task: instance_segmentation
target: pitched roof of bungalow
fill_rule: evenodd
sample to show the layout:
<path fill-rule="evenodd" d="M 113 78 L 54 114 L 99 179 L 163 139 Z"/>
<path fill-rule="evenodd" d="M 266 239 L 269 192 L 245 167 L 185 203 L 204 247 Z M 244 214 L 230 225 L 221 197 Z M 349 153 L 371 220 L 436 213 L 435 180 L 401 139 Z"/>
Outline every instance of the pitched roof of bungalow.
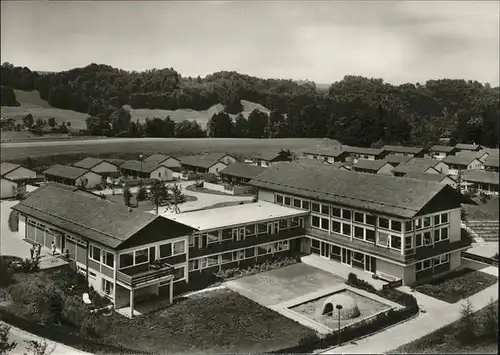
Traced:
<path fill-rule="evenodd" d="M 476 150 L 480 148 L 481 148 L 481 146 L 477 144 L 471 144 L 459 143 L 454 146 L 458 149 L 469 150 Z"/>
<path fill-rule="evenodd" d="M 425 149 L 421 147 L 395 146 L 393 145 L 385 145 L 382 149 L 383 151 L 390 152 L 407 153 L 412 154 L 416 154 L 421 153 Z"/>
<path fill-rule="evenodd" d="M 302 152 L 306 154 L 317 155 L 319 155 L 336 158 L 345 153 L 344 146 L 339 145 L 329 146 L 331 147 L 318 146 L 310 147 L 303 150 Z"/>
<path fill-rule="evenodd" d="M 171 155 L 167 155 L 156 153 L 158 154 L 154 154 L 144 159 L 144 162 L 155 164 L 158 164 L 169 158 L 173 158 L 174 159 L 179 160 L 179 159 Z"/>
<path fill-rule="evenodd" d="M 352 166 L 353 170 L 360 169 L 375 171 L 377 171 L 381 169 L 384 165 L 389 164 L 387 161 L 383 160 L 378 160 L 360 159 Z"/>
<path fill-rule="evenodd" d="M 500 155 L 500 149 L 498 148 L 484 148 L 486 149 L 482 149 L 489 154 L 489 156 L 499 157 Z"/>
<path fill-rule="evenodd" d="M 397 164 L 409 162 L 408 161 L 413 158 L 403 155 L 389 154 L 385 156 L 383 160 L 384 160 L 390 163 Z"/>
<path fill-rule="evenodd" d="M 208 169 L 217 163 L 221 163 L 225 164 L 226 163 L 220 161 L 220 159 L 224 156 L 216 155 L 195 155 L 193 156 L 185 156 L 181 157 L 181 164 L 184 165 L 199 167 Z"/>
<path fill-rule="evenodd" d="M 73 180 L 79 178 L 90 170 L 81 168 L 65 165 L 57 164 L 52 166 L 43 172 L 44 175 L 49 175 Z"/>
<path fill-rule="evenodd" d="M 318 166 L 316 165 L 327 166 L 333 168 L 339 169 L 345 167 L 349 166 L 348 165 L 347 163 L 339 162 L 329 162 L 326 160 L 320 159 L 300 158 L 298 160 L 290 162 L 291 163 L 299 164 L 307 166 Z"/>
<path fill-rule="evenodd" d="M 499 185 L 500 183 L 500 174 L 495 172 L 486 171 L 478 170 L 468 170 L 463 172 L 462 179 L 463 181 L 485 183 Z"/>
<path fill-rule="evenodd" d="M 485 167 L 494 167 L 498 168 L 499 166 L 499 157 L 492 156 L 488 156 L 485 161 L 484 163 Z"/>
<path fill-rule="evenodd" d="M 429 150 L 429 151 L 442 152 L 450 153 L 457 149 L 456 147 L 451 146 L 437 145 L 433 145 Z"/>
<path fill-rule="evenodd" d="M 411 158 L 407 163 L 410 164 L 434 167 L 440 163 L 442 162 L 439 160 L 427 158 L 413 157 L 415 158 Z"/>
<path fill-rule="evenodd" d="M 472 161 L 477 159 L 476 157 L 466 156 L 448 156 L 442 160 L 444 163 L 456 165 L 461 165 L 465 166 L 469 165 Z"/>
<path fill-rule="evenodd" d="M 348 152 L 349 153 L 362 154 L 373 155 L 377 156 L 383 153 L 383 149 L 369 148 L 362 147 L 348 146 L 343 146 L 344 151 Z"/>
<path fill-rule="evenodd" d="M 298 164 L 279 163 L 269 168 L 250 182 L 253 186 L 264 189 L 306 197 L 317 200 L 360 209 L 406 218 L 413 218 L 434 198 L 442 194 L 444 198 L 460 206 L 460 202 L 464 200 L 463 196 L 447 185 L 428 181 L 394 177 L 385 175 L 371 174 L 362 174 L 354 172 L 341 170 L 319 165 L 315 167 Z"/>
<path fill-rule="evenodd" d="M 228 166 L 219 172 L 219 174 L 245 178 L 252 179 L 267 169 L 266 167 L 257 166 L 238 162 L 237 162 Z"/>
<path fill-rule="evenodd" d="M 433 181 L 440 182 L 447 178 L 451 179 L 451 180 L 455 181 L 455 179 L 446 175 L 440 174 L 417 173 L 416 173 L 409 173 L 405 175 L 405 178 L 410 178 L 422 180 Z"/>
<path fill-rule="evenodd" d="M 0 165 L 0 175 L 2 176 L 22 166 L 20 165 L 7 162 L 2 162 Z"/>
<path fill-rule="evenodd" d="M 120 166 L 121 170 L 122 169 L 139 172 L 150 173 L 157 169 L 158 167 L 163 166 L 163 164 L 157 165 L 156 163 L 148 162 L 143 161 L 141 166 L 141 161 L 135 160 L 129 160 L 131 161 L 127 161 L 121 165 Z"/>
<path fill-rule="evenodd" d="M 405 163 L 401 163 L 403 164 L 400 164 L 391 171 L 394 173 L 406 173 L 404 174 L 413 173 L 425 173 L 428 169 L 432 169 L 436 170 L 434 168 L 430 166 L 413 164 Z"/>
<path fill-rule="evenodd" d="M 122 247 L 131 238 L 140 234 L 141 238 L 152 234 L 150 228 L 169 230 L 169 234 L 184 235 L 191 233 L 194 229 L 184 225 L 160 216 L 137 210 L 129 210 L 125 205 L 112 203 L 83 194 L 76 193 L 56 186 L 51 185 L 35 190 L 19 203 L 12 208 L 17 211 L 61 228 L 67 231 L 112 248 Z"/>
<path fill-rule="evenodd" d="M 267 152 L 262 152 L 254 155 L 253 154 L 252 159 L 259 159 L 267 161 L 273 161 L 274 159 L 282 157 L 283 153 L 280 151 L 265 151 Z"/>
<path fill-rule="evenodd" d="M 87 157 L 77 162 L 73 163 L 73 166 L 86 169 L 90 169 L 103 162 L 108 162 L 108 163 L 116 166 L 116 164 L 110 162 L 104 159 L 89 157 Z"/>

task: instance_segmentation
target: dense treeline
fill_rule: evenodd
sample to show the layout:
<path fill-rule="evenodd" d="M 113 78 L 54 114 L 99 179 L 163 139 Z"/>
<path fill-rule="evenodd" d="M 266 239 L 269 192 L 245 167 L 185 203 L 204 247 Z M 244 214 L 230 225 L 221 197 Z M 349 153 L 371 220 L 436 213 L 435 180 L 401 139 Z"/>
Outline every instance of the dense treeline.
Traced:
<path fill-rule="evenodd" d="M 208 135 L 216 137 L 327 137 L 341 140 L 347 144 L 362 146 L 377 146 L 383 144 L 403 144 L 426 145 L 437 142 L 442 135 L 461 142 L 476 142 L 488 146 L 498 146 L 499 88 L 472 81 L 444 79 L 428 81 L 424 84 L 391 85 L 380 79 L 350 76 L 332 84 L 327 92 L 318 92 L 314 83 L 258 78 L 233 72 L 218 72 L 202 78 L 183 77 L 172 68 L 150 70 L 143 72 L 129 72 L 104 65 L 95 64 L 58 73 L 40 74 L 4 62 L 1 68 L 1 85 L 24 90 L 39 90 L 40 96 L 53 106 L 89 114 L 90 128 L 111 135 L 135 135 L 146 129 L 135 123 L 123 126 L 125 112 L 120 108 L 128 103 L 133 108 L 205 110 L 218 103 L 224 104 L 225 112 L 214 115 L 208 126 Z M 270 115 L 255 111 L 247 120 L 241 115 L 243 99 L 261 104 L 271 110 Z M 172 134 L 172 123 L 164 118 L 168 124 L 159 131 L 150 129 L 150 133 Z"/>
<path fill-rule="evenodd" d="M 12 88 L 10 87 L 5 86 L 1 86 L 0 89 L 1 89 L 0 96 L 1 101 L 0 105 L 3 106 L 19 106 L 19 104 L 16 99 L 16 96 Z"/>

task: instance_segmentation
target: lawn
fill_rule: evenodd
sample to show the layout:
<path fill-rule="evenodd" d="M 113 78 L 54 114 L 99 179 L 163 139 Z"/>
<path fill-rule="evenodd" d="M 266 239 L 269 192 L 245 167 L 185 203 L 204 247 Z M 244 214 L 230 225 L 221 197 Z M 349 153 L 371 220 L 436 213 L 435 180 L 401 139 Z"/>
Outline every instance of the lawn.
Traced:
<path fill-rule="evenodd" d="M 459 328 L 459 320 L 415 341 L 411 342 L 389 352 L 389 354 L 432 354 L 436 353 L 447 354 L 457 354 L 461 353 L 474 354 L 498 354 L 498 344 L 496 340 L 491 338 L 486 337 L 480 338 L 473 344 L 466 345 L 462 344 L 457 341 L 457 335 Z M 479 322 L 484 321 L 488 313 L 494 312 L 493 307 L 496 306 L 496 312 L 498 312 L 498 305 L 490 305 L 476 312 L 475 311 L 476 318 Z"/>
<path fill-rule="evenodd" d="M 498 278 L 494 276 L 478 271 L 466 268 L 451 273 L 445 276 L 414 287 L 416 291 L 449 303 L 455 303 L 471 296 L 498 282 Z"/>
<path fill-rule="evenodd" d="M 97 156 L 113 158 L 137 159 L 138 153 L 147 155 L 157 153 L 184 155 L 200 154 L 206 152 L 226 152 L 243 157 L 250 157 L 256 154 L 268 152 L 276 152 L 282 149 L 289 149 L 293 151 L 298 151 L 316 145 L 323 141 L 322 139 L 294 138 L 272 139 L 252 139 L 218 138 L 182 139 L 168 138 L 108 138 L 104 139 L 42 142 L 37 141 L 22 143 L 10 143 L 2 144 L 2 160 L 22 159 L 55 155 L 62 155 Z"/>
<path fill-rule="evenodd" d="M 110 327 L 113 331 L 106 334 L 106 340 L 132 348 L 145 349 L 163 354 L 168 353 L 258 353 L 275 351 L 295 345 L 302 339 L 314 335 L 313 331 L 275 312 L 231 291 L 225 290 L 219 290 L 199 294 L 183 300 L 172 306 L 156 313 L 136 318 L 130 320 L 118 315 L 113 315 L 110 320 Z"/>
<path fill-rule="evenodd" d="M 464 205 L 467 212 L 467 220 L 498 220 L 500 211 L 499 205 L 499 201 L 498 197 L 492 197 L 486 201 L 486 203 L 481 202 L 479 198 L 472 199 L 478 204 L 476 205 Z"/>
<path fill-rule="evenodd" d="M 150 314 L 129 319 L 114 312 L 109 316 L 97 315 L 91 321 L 99 337 L 91 338 L 105 344 L 118 345 L 126 348 L 162 354 L 186 352 L 200 353 L 259 353 L 275 351 L 297 345 L 302 339 L 314 337 L 313 331 L 275 312 L 229 290 L 223 289 L 215 291 L 201 293 L 187 298 L 179 298 L 173 305 Z M 45 284 L 49 290 L 53 286 L 66 295 L 70 294 L 68 283 L 70 273 L 61 269 L 30 274 L 15 274 L 17 282 L 14 286 L 33 285 L 30 289 L 24 286 L 17 293 L 17 299 L 30 300 L 35 292 Z M 37 314 L 35 319 L 30 306 L 19 301 L 0 305 L 18 316 L 33 322 L 43 318 Z M 70 333 L 84 335 L 84 331 L 64 322 L 58 327 L 58 332 L 63 331 Z M 103 353 L 103 350 L 92 349 L 93 353 Z M 80 347 L 87 347 L 80 343 Z"/>

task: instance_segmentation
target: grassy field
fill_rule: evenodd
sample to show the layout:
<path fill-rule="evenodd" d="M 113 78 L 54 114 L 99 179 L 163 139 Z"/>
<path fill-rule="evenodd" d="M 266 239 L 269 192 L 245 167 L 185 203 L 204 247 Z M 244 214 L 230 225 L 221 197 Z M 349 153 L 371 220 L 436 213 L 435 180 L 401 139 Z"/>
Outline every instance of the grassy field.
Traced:
<path fill-rule="evenodd" d="M 427 283 L 413 287 L 416 291 L 449 303 L 455 303 L 471 296 L 483 290 L 488 287 L 493 285 L 498 281 L 497 277 L 482 272 L 469 269 L 462 269 L 449 274 L 444 277 L 435 279 Z"/>
<path fill-rule="evenodd" d="M 85 156 L 93 156 L 101 154 L 111 157 L 118 155 L 131 154 L 136 155 L 140 153 L 145 154 L 151 154 L 159 152 L 170 154 L 188 155 L 206 152 L 226 152 L 238 155 L 247 156 L 264 152 L 277 152 L 281 149 L 289 149 L 293 151 L 298 151 L 317 144 L 323 139 L 288 138 L 280 139 L 247 139 L 225 138 L 184 139 L 154 138 L 107 138 L 107 139 L 42 142 L 3 143 L 1 147 L 2 160 L 22 159 L 63 154 L 81 154 Z"/>
<path fill-rule="evenodd" d="M 55 118 L 57 123 L 66 122 L 71 122 L 70 129 L 74 130 L 85 129 L 85 120 L 88 115 L 84 113 L 61 109 L 52 107 L 48 102 L 40 98 L 39 92 L 35 90 L 31 92 L 19 90 L 14 90 L 16 94 L 16 99 L 21 105 L 17 107 L 0 107 L 2 117 L 9 118 L 13 118 L 18 122 L 22 123 L 22 117 L 31 112 L 35 120 L 39 118 L 47 120 L 51 117 Z M 204 129 L 211 116 L 223 110 L 223 105 L 218 104 L 211 107 L 207 110 L 199 111 L 187 109 L 172 110 L 152 109 L 133 109 L 127 105 L 123 106 L 130 110 L 133 121 L 139 120 L 142 124 L 147 117 L 151 118 L 155 117 L 164 118 L 169 115 L 174 121 L 178 122 L 184 120 L 196 120 Z M 244 100 L 242 100 L 243 110 L 242 114 L 246 117 L 255 109 L 268 113 L 268 109 L 259 104 Z M 235 114 L 230 116 L 236 117 Z"/>
<path fill-rule="evenodd" d="M 467 212 L 467 218 L 470 220 L 498 220 L 500 211 L 499 205 L 499 201 L 498 197 L 492 197 L 485 203 L 481 202 L 479 198 L 473 198 L 479 205 L 464 205 Z"/>
<path fill-rule="evenodd" d="M 498 354 L 498 344 L 496 340 L 492 338 L 479 337 L 474 344 L 466 345 L 460 343 L 457 339 L 457 335 L 459 328 L 459 320 L 432 333 L 417 340 L 402 346 L 389 352 L 389 354 L 477 354 Z M 498 312 L 498 305 L 489 305 L 475 313 L 476 319 L 480 322 L 484 320 L 487 314 L 493 311 Z"/>

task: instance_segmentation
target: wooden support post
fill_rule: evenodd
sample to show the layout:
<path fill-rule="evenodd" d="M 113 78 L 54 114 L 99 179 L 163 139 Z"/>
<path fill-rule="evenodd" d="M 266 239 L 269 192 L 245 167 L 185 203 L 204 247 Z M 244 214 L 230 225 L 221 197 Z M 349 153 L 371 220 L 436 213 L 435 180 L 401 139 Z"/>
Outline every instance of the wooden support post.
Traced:
<path fill-rule="evenodd" d="M 169 289 L 169 298 L 170 304 L 173 304 L 173 277 L 170 282 Z"/>

